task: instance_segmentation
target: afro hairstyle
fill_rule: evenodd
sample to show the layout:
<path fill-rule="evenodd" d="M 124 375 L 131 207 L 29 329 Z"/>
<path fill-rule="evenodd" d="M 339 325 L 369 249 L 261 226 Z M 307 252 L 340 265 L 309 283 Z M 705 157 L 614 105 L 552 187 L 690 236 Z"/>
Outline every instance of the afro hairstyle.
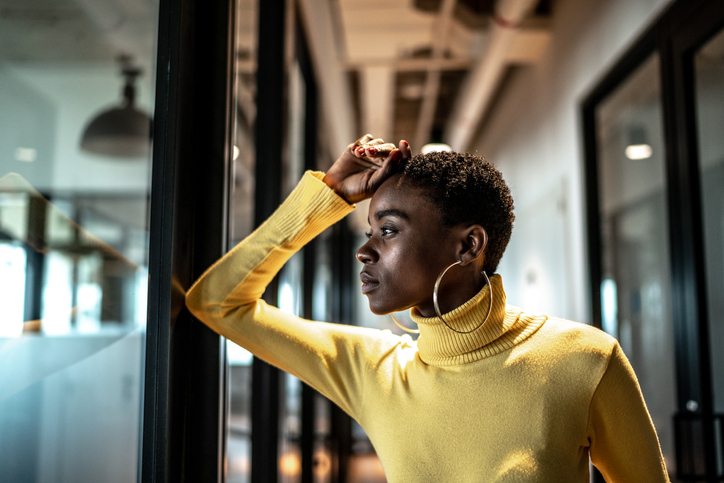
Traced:
<path fill-rule="evenodd" d="M 486 231 L 489 239 L 485 250 L 483 270 L 491 275 L 495 272 L 511 236 L 514 217 L 514 204 L 510 191 L 501 174 L 490 162 L 469 153 L 440 151 L 416 155 L 406 162 L 400 171 L 402 181 L 420 189 L 432 204 L 437 208 L 444 226 L 449 227 L 464 225 L 480 224 Z"/>

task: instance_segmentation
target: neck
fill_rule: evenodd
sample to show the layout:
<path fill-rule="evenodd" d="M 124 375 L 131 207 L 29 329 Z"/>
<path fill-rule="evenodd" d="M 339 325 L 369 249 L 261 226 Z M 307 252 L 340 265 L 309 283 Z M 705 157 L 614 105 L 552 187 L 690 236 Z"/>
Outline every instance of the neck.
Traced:
<path fill-rule="evenodd" d="M 506 296 L 500 275 L 490 276 L 491 287 L 495 297 L 488 288 L 484 288 L 472 298 L 450 312 L 444 314 L 444 324 L 438 317 L 424 318 L 414 309 L 410 311 L 410 317 L 417 324 L 420 331 L 417 343 L 421 360 L 427 364 L 442 366 L 456 365 L 476 361 L 497 354 L 521 342 L 537 330 L 546 320 L 546 316 L 532 316 L 523 314 L 518 310 L 511 307 L 508 312 L 506 305 Z M 447 325 L 458 331 L 468 332 L 462 333 L 451 330 Z"/>

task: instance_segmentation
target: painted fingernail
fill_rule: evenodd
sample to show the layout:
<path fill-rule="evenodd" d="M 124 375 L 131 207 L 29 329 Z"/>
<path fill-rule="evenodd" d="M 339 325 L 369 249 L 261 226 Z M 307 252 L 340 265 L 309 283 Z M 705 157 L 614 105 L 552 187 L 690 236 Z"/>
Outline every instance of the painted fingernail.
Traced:
<path fill-rule="evenodd" d="M 370 147 L 369 149 L 368 147 L 368 151 L 373 155 L 377 153 L 377 151 L 374 147 Z"/>
<path fill-rule="evenodd" d="M 360 154 L 364 154 L 365 151 L 364 148 L 360 147 L 359 146 L 356 150 L 357 153 Z"/>
<path fill-rule="evenodd" d="M 397 162 L 399 162 L 402 156 L 402 153 L 398 150 L 396 151 L 394 151 L 392 155 L 392 159 Z"/>
<path fill-rule="evenodd" d="M 409 143 L 406 141 L 404 140 L 402 141 L 406 147 L 409 147 Z"/>

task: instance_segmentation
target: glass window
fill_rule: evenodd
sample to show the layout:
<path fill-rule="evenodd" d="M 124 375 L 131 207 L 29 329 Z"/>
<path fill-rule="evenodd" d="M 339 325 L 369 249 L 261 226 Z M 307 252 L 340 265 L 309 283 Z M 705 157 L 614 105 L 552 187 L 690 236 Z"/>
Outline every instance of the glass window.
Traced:
<path fill-rule="evenodd" d="M 602 258 L 601 302 L 603 328 L 619 340 L 639 379 L 640 385 L 658 434 L 668 469 L 673 473 L 676 467 L 672 421 L 676 408 L 673 325 L 671 311 L 668 214 L 666 202 L 664 142 L 658 55 L 652 55 L 596 108 L 596 119 Z"/>
<path fill-rule="evenodd" d="M 696 106 L 703 215 L 707 295 L 710 343 L 710 350 L 712 361 L 714 408 L 715 412 L 724 413 L 724 353 L 721 349 L 724 345 L 724 322 L 721 315 L 724 311 L 724 265 L 724 183 L 724 139 L 721 135 L 721 129 L 724 124 L 724 32 L 720 32 L 697 52 L 694 59 L 696 86 Z M 720 471 L 724 471 L 724 462 L 720 462 Z"/>
<path fill-rule="evenodd" d="M 148 208 L 150 181 L 150 127 L 153 106 L 157 1 L 135 3 L 46 1 L 0 3 L 0 227 L 0 456 L 0 471 L 3 481 L 135 481 L 139 470 L 140 434 L 148 275 Z"/>
<path fill-rule="evenodd" d="M 229 217 L 229 248 L 234 247 L 254 229 L 255 161 L 254 127 L 256 118 L 256 69 L 258 29 L 258 2 L 251 0 L 236 0 L 236 28 L 235 32 L 236 64 L 237 69 L 234 84 L 234 139 Z M 249 352 L 227 339 L 229 374 L 226 455 L 226 481 L 230 483 L 242 483 L 250 481 L 251 469 L 251 398 L 252 356 Z"/>

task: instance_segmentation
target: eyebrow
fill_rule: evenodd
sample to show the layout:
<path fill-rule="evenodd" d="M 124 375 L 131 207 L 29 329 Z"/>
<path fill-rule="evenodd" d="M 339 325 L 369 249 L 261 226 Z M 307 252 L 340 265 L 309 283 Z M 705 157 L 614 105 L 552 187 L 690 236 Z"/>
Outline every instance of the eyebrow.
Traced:
<path fill-rule="evenodd" d="M 394 209 L 387 209 L 385 210 L 381 210 L 375 213 L 374 217 L 378 221 L 383 218 L 389 216 L 395 216 L 406 220 L 410 219 L 408 215 L 400 210 Z"/>

